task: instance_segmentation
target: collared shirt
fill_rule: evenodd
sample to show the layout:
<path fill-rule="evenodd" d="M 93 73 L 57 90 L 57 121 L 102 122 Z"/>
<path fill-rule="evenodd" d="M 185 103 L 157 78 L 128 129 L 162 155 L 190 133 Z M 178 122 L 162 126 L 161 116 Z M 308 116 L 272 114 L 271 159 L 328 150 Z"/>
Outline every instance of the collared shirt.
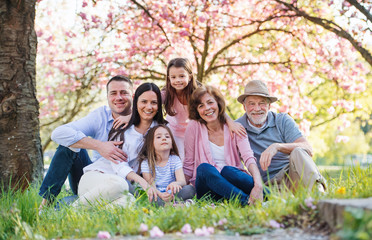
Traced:
<path fill-rule="evenodd" d="M 63 146 L 68 147 L 82 139 L 86 137 L 90 137 L 97 140 L 104 141 L 108 141 L 108 134 L 113 124 L 113 120 L 111 109 L 107 106 L 103 106 L 90 113 L 86 116 L 76 121 L 68 123 L 64 125 L 58 127 L 52 132 L 51 139 L 58 144 Z M 97 152 L 93 150 L 92 162 L 97 160 L 102 156 Z M 74 148 L 69 148 L 77 153 L 81 149 Z"/>
<path fill-rule="evenodd" d="M 271 179 L 283 168 L 289 163 L 289 155 L 281 152 L 279 152 L 273 157 L 270 165 L 268 168 L 268 172 L 262 170 L 259 162 L 262 152 L 266 150 L 271 144 L 276 143 L 291 143 L 303 136 L 294 120 L 288 114 L 284 113 L 275 113 L 269 110 L 268 114 L 267 123 L 263 128 L 253 128 L 248 122 L 247 116 L 245 113 L 243 116 L 236 120 L 236 122 L 241 123 L 246 129 L 251 147 L 257 160 L 257 164 L 259 168 L 263 181 L 266 182 L 268 178 L 268 173 Z"/>

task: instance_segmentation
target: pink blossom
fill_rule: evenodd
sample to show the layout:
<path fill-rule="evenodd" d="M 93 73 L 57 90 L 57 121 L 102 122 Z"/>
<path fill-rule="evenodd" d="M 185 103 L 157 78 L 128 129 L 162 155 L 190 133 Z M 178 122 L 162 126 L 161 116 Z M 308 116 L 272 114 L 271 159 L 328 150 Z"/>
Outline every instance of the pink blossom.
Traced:
<path fill-rule="evenodd" d="M 226 218 L 222 218 L 224 219 L 219 220 L 218 225 L 220 225 L 221 226 L 226 224 L 227 223 L 227 219 Z"/>
<path fill-rule="evenodd" d="M 274 220 L 270 220 L 269 223 L 269 225 L 273 228 L 281 228 L 280 222 L 279 224 L 278 222 Z"/>
<path fill-rule="evenodd" d="M 155 226 L 150 230 L 149 234 L 150 232 L 150 237 L 153 238 L 159 238 L 164 236 L 164 232 L 159 229 L 159 227 Z"/>
<path fill-rule="evenodd" d="M 99 18 L 96 16 L 91 16 L 92 22 L 96 23 L 100 22 Z"/>
<path fill-rule="evenodd" d="M 332 105 L 331 107 L 327 109 L 327 112 L 331 115 L 335 113 L 335 109 Z"/>
<path fill-rule="evenodd" d="M 313 203 L 314 199 L 310 197 L 306 199 L 305 198 L 304 202 L 307 207 L 313 209 L 317 208 L 316 207 Z"/>
<path fill-rule="evenodd" d="M 208 228 L 205 226 L 201 227 L 203 228 L 196 228 L 194 233 L 195 233 L 196 236 L 208 236 L 214 233 L 214 228 L 212 227 L 208 227 Z"/>
<path fill-rule="evenodd" d="M 81 12 L 79 15 L 80 15 L 80 16 L 83 20 L 87 20 L 86 14 Z"/>
<path fill-rule="evenodd" d="M 192 229 L 190 224 L 186 223 L 188 224 L 186 224 L 181 228 L 181 232 L 184 234 L 187 234 L 192 233 Z"/>
<path fill-rule="evenodd" d="M 335 140 L 336 143 L 340 143 L 341 142 L 346 143 L 351 139 L 347 136 L 338 135 Z"/>
<path fill-rule="evenodd" d="M 148 226 L 146 224 L 142 223 L 141 222 L 139 229 L 140 232 L 143 233 L 148 231 Z"/>
<path fill-rule="evenodd" d="M 180 36 L 184 37 L 185 36 L 189 36 L 189 32 L 185 30 L 181 31 L 180 34 L 179 32 Z"/>
<path fill-rule="evenodd" d="M 87 6 L 88 5 L 87 2 L 84 1 L 82 5 L 83 8 Z"/>
<path fill-rule="evenodd" d="M 111 237 L 110 233 L 106 231 L 99 231 L 97 235 L 97 238 L 100 239 L 110 239 Z"/>

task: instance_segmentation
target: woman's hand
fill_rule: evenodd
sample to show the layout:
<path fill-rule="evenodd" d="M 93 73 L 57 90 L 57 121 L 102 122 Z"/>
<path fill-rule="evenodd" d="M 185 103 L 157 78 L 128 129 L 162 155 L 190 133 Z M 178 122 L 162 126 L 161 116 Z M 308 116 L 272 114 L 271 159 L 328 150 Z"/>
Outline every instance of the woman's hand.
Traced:
<path fill-rule="evenodd" d="M 182 188 L 182 186 L 176 182 L 173 182 L 171 183 L 167 186 L 166 191 L 167 193 L 170 190 L 172 194 L 175 194 L 179 192 Z"/>
<path fill-rule="evenodd" d="M 126 127 L 131 117 L 130 113 L 129 115 L 123 116 L 119 116 L 114 119 L 113 126 L 114 129 L 118 129 L 121 125 L 122 127 L 122 129 Z"/>
<path fill-rule="evenodd" d="M 253 205 L 257 202 L 262 202 L 263 200 L 263 189 L 262 185 L 256 185 L 256 183 L 252 190 L 250 194 L 250 196 L 248 202 L 248 203 Z"/>
<path fill-rule="evenodd" d="M 173 198 L 173 194 L 171 194 L 167 192 L 162 192 L 158 193 L 158 195 L 163 201 L 168 202 L 172 200 Z"/>

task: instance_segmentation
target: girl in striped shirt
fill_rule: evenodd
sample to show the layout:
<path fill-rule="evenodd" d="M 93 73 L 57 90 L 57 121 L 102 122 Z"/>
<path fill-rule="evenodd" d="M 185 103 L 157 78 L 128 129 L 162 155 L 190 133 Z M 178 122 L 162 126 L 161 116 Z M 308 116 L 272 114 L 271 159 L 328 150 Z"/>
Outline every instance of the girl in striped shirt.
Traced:
<path fill-rule="evenodd" d="M 172 201 L 175 197 L 175 196 L 182 200 L 186 200 L 191 198 L 195 195 L 195 191 L 194 187 L 190 185 L 186 185 L 186 182 L 182 167 L 182 162 L 179 156 L 178 150 L 173 136 L 169 128 L 164 125 L 158 125 L 149 130 L 148 134 L 146 135 L 144 144 L 139 157 L 140 164 L 143 177 L 150 185 L 156 186 L 158 198 L 157 204 L 161 206 L 166 202 Z"/>

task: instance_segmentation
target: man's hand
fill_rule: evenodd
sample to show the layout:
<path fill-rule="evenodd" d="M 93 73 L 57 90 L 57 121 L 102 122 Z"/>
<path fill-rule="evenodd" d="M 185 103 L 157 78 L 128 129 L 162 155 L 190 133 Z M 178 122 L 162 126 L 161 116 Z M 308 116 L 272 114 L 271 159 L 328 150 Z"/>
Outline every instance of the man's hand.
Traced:
<path fill-rule="evenodd" d="M 231 136 L 233 136 L 233 132 L 234 133 L 239 136 L 242 137 L 247 137 L 247 134 L 246 129 L 239 123 L 233 122 L 229 124 L 228 124 Z"/>
<path fill-rule="evenodd" d="M 157 191 L 155 187 L 153 186 L 151 186 L 147 189 L 147 193 L 149 202 L 152 202 L 153 200 L 156 201 L 157 199 Z"/>
<path fill-rule="evenodd" d="M 127 154 L 121 149 L 117 147 L 118 145 L 122 144 L 122 141 L 109 141 L 107 142 L 100 142 L 102 143 L 98 146 L 97 150 L 101 156 L 111 161 L 116 164 L 121 163 L 119 162 L 127 161 Z"/>
<path fill-rule="evenodd" d="M 175 194 L 179 192 L 182 188 L 178 183 L 174 182 L 173 182 L 169 184 L 166 189 L 166 191 L 167 193 L 169 189 L 173 195 L 174 194 Z"/>
<path fill-rule="evenodd" d="M 263 200 L 263 187 L 260 185 L 255 185 L 250 194 L 249 203 L 249 204 L 253 204 L 253 205 L 257 202 L 262 202 Z"/>
<path fill-rule="evenodd" d="M 278 151 L 278 145 L 279 144 L 275 143 L 271 145 L 263 152 L 262 153 L 260 159 L 260 165 L 262 170 L 265 171 L 266 171 L 270 164 L 273 157 Z"/>

